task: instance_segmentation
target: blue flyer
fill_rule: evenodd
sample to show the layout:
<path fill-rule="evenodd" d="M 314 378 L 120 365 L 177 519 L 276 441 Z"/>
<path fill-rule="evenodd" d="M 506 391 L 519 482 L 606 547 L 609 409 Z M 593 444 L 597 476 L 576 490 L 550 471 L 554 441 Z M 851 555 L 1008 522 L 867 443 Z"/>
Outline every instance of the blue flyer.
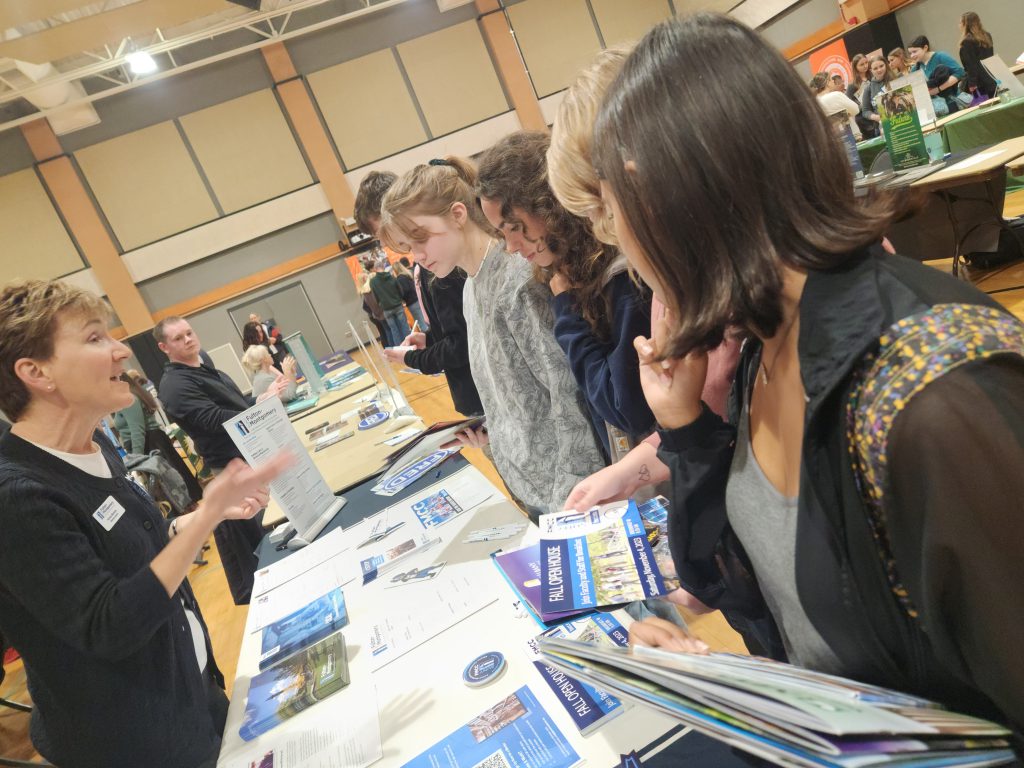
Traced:
<path fill-rule="evenodd" d="M 584 512 L 570 511 L 540 516 L 542 565 L 541 580 L 541 610 L 544 614 L 625 603 L 664 595 L 667 591 L 662 575 L 655 560 L 642 519 L 635 502 L 604 505 Z"/>
<path fill-rule="evenodd" d="M 580 762 L 580 758 L 541 706 L 527 686 L 523 686 L 488 709 L 415 758 L 406 763 L 403 768 L 569 768 Z"/>

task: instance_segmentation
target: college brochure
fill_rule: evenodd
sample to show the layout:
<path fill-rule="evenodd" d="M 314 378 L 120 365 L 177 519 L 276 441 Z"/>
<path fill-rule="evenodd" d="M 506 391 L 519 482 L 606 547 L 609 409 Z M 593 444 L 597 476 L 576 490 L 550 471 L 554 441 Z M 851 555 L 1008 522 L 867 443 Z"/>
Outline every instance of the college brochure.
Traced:
<path fill-rule="evenodd" d="M 568 511 L 540 516 L 542 565 L 541 574 L 541 610 L 543 614 L 625 603 L 665 595 L 668 591 L 656 562 L 643 521 L 634 501 L 603 505 L 584 511 Z"/>
<path fill-rule="evenodd" d="M 349 682 L 348 666 L 343 635 L 337 632 L 313 645 L 296 653 L 253 677 L 250 684 L 239 734 L 243 740 L 249 741 L 344 688 Z"/>
<path fill-rule="evenodd" d="M 615 647 L 624 647 L 628 645 L 628 632 L 612 614 L 595 614 L 584 618 L 567 622 L 527 641 L 527 652 L 537 670 L 571 718 L 582 735 L 586 735 L 621 713 L 624 708 L 619 700 L 607 692 L 580 681 L 549 664 L 542 658 L 538 645 L 539 637 L 556 637 Z"/>
<path fill-rule="evenodd" d="M 625 649 L 577 642 L 560 638 L 539 637 L 538 646 L 546 662 L 566 673 L 618 696 L 648 705 L 706 734 L 771 761 L 787 765 L 860 768 L 897 762 L 903 767 L 998 765 L 1011 758 L 1008 730 L 994 723 L 940 709 L 938 705 L 920 698 L 763 659 L 727 654 L 692 655 L 641 647 Z"/>
<path fill-rule="evenodd" d="M 509 768 L 527 765 L 531 768 L 570 768 L 580 762 L 580 757 L 558 729 L 527 686 L 523 686 L 514 693 L 505 697 L 439 742 L 405 764 L 403 768 Z"/>
<path fill-rule="evenodd" d="M 348 618 L 343 591 L 339 589 L 335 589 L 304 606 L 298 610 L 264 627 L 262 631 L 259 667 L 261 671 L 298 650 L 314 643 L 339 630 L 348 624 Z"/>
<path fill-rule="evenodd" d="M 466 429 L 479 427 L 484 421 L 483 417 L 476 417 L 465 420 L 434 423 L 401 448 L 388 456 L 384 461 L 388 467 L 371 490 L 380 495 L 394 495 L 452 454 L 458 452 L 461 446 L 447 449 L 440 447 L 454 440 L 457 433 Z"/>
<path fill-rule="evenodd" d="M 515 550 L 493 554 L 494 562 L 511 587 L 522 599 L 526 607 L 538 624 L 546 628 L 553 624 L 587 612 L 587 609 L 543 613 L 541 607 L 541 544 L 537 543 Z"/>

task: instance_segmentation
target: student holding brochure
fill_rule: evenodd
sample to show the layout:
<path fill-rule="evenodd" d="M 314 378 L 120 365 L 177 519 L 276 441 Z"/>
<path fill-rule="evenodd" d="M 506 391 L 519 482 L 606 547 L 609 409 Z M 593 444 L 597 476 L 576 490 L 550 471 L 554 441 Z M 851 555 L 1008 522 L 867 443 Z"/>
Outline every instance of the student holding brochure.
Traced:
<path fill-rule="evenodd" d="M 669 311 L 673 320 L 637 342 L 644 391 L 661 427 L 660 457 L 672 474 L 670 542 L 680 580 L 701 600 L 755 617 L 768 612 L 782 633 L 775 657 L 940 701 L 958 710 L 1006 722 L 1020 734 L 1024 728 L 1024 661 L 1017 639 L 1024 624 L 1024 543 L 1019 524 L 1024 474 L 1024 327 L 987 296 L 944 274 L 882 251 L 877 244 L 900 207 L 889 198 L 855 199 L 848 163 L 812 96 L 778 52 L 752 30 L 725 16 L 701 14 L 659 24 L 636 46 L 606 98 L 594 130 L 594 157 L 622 249 Z M 748 336 L 737 374 L 728 421 L 700 404 L 708 348 L 718 343 L 728 323 L 741 326 Z M 746 105 L 766 100 L 788 106 L 754 136 L 747 130 Z M 643 623 L 634 634 L 638 642 L 665 642 Z M 700 85 L 712 77 L 723 86 L 714 92 Z M 747 51 L 741 65 L 733 52 Z"/>

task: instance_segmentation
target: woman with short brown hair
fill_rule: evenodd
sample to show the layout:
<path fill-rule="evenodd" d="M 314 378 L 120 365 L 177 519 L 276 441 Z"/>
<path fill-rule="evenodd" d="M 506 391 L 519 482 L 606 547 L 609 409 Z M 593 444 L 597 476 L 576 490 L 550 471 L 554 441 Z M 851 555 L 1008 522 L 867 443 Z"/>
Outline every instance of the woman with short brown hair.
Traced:
<path fill-rule="evenodd" d="M 0 408 L 14 423 L 0 444 L 0 628 L 24 660 L 33 701 L 32 740 L 40 754 L 62 768 L 214 766 L 227 709 L 222 677 L 214 662 L 208 634 L 186 576 L 194 556 L 221 520 L 254 516 L 269 498 L 264 484 L 282 468 L 279 460 L 254 471 L 237 461 L 208 486 L 200 509 L 172 520 L 169 528 L 150 497 L 129 477 L 116 450 L 95 428 L 103 417 L 128 405 L 133 397 L 121 374 L 130 349 L 112 337 L 107 326 L 109 310 L 101 298 L 60 281 L 29 281 L 9 285 L 0 292 Z"/>

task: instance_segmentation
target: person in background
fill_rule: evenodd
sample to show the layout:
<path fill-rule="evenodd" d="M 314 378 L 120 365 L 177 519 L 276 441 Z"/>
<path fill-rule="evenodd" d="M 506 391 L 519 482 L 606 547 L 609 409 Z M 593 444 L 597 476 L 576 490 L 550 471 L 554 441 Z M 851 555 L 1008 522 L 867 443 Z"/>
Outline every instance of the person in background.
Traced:
<path fill-rule="evenodd" d="M 149 430 L 160 428 L 155 416 L 159 406 L 140 380 L 142 376 L 136 371 L 130 370 L 122 373 L 122 378 L 128 385 L 134 399 L 131 405 L 114 413 L 113 423 L 123 446 L 129 454 L 143 455 L 147 453 L 146 446 L 146 435 Z"/>
<path fill-rule="evenodd" d="M 911 63 L 908 55 L 903 48 L 898 47 L 891 50 L 887 55 L 887 60 L 893 79 L 909 74 Z"/>
<path fill-rule="evenodd" d="M 947 53 L 940 51 L 932 51 L 927 37 L 922 35 L 915 38 L 907 48 L 909 54 L 914 63 L 913 70 L 922 70 L 927 80 L 930 94 L 945 102 L 949 113 L 957 111 L 959 107 L 956 99 L 957 85 L 965 75 L 964 69 Z M 941 110 L 937 109 L 937 116 Z"/>
<path fill-rule="evenodd" d="M 853 75 L 851 82 L 847 85 L 846 96 L 852 100 L 858 102 L 869 77 L 869 61 L 865 55 L 858 53 L 853 56 L 851 60 L 851 68 Z"/>
<path fill-rule="evenodd" d="M 285 404 L 297 398 L 296 371 L 296 360 L 291 356 L 286 356 L 279 371 L 274 367 L 272 358 L 268 350 L 263 345 L 257 344 L 249 347 L 243 355 L 242 364 L 250 373 L 252 377 L 252 396 L 257 399 L 267 391 L 273 389 Z"/>
<path fill-rule="evenodd" d="M 830 90 L 842 93 L 845 93 L 846 89 L 846 84 L 843 78 L 840 74 L 833 74 L 831 78 L 831 85 Z"/>
<path fill-rule="evenodd" d="M 442 279 L 460 267 L 468 276 L 463 294 L 471 370 L 487 417 L 487 427 L 461 434 L 460 441 L 472 447 L 482 447 L 490 441 L 494 461 L 509 490 L 534 522 L 540 514 L 558 511 L 569 488 L 604 464 L 583 400 L 561 351 L 554 339 L 550 290 L 535 281 L 527 261 L 507 253 L 477 203 L 476 172 L 469 162 L 460 158 L 449 158 L 414 167 L 389 189 L 383 201 L 382 237 L 396 252 L 410 252 L 413 259 Z"/>
<path fill-rule="evenodd" d="M 887 90 L 892 78 L 887 61 L 882 55 L 876 55 L 870 59 L 869 65 L 870 79 L 862 94 L 861 103 L 861 117 L 872 122 L 877 125 L 881 123 L 881 117 L 877 109 L 877 103 L 879 95 Z"/>
<path fill-rule="evenodd" d="M 781 643 L 772 650 L 796 664 L 930 698 L 957 710 L 1007 722 L 1019 737 L 1024 731 L 1024 661 L 1017 638 L 1024 623 L 1024 541 L 1019 524 L 1024 505 L 1024 325 L 989 296 L 937 269 L 881 251 L 880 234 L 906 210 L 899 197 L 856 197 L 846 154 L 792 67 L 768 41 L 732 17 L 698 14 L 659 23 L 637 45 L 608 93 L 594 128 L 594 161 L 624 254 L 671 312 L 671 321 L 637 342 L 644 391 L 662 431 L 661 457 L 671 468 L 670 546 L 682 583 L 708 604 L 774 618 Z M 729 325 L 741 326 L 746 333 L 728 421 L 710 412 L 699 402 L 708 348 L 715 345 Z M 767 98 L 788 108 L 751 135 L 744 122 L 747 105 Z M 679 630 L 642 622 L 631 628 L 631 642 L 661 644 Z M 703 86 L 713 76 L 730 100 Z M 744 51 L 744 67 L 735 66 L 736 50 Z M 737 198 L 737 188 L 757 191 Z"/>
<path fill-rule="evenodd" d="M 419 296 L 412 272 L 402 261 L 408 262 L 408 257 L 403 257 L 392 263 L 392 269 L 400 288 L 403 300 L 422 332 L 429 330 L 429 325 L 422 311 Z"/>
<path fill-rule="evenodd" d="M 150 497 L 130 479 L 117 451 L 95 426 L 106 414 L 128 408 L 135 396 L 120 374 L 132 351 L 108 333 L 109 308 L 101 298 L 62 281 L 34 281 L 11 283 L 0 291 L 0 407 L 15 423 L 0 440 L 0 621 L 6 641 L 18 649 L 24 661 L 33 701 L 31 736 L 35 748 L 48 761 L 63 768 L 212 768 L 217 761 L 229 703 L 202 613 L 187 579 L 194 556 L 214 528 L 228 520 L 252 518 L 269 498 L 266 484 L 284 468 L 279 458 L 254 470 L 236 461 L 208 486 L 199 509 L 166 522 Z"/>
<path fill-rule="evenodd" d="M 820 72 L 811 79 L 809 84 L 810 90 L 814 93 L 823 112 L 829 116 L 837 113 L 844 112 L 848 115 L 849 124 L 855 139 L 859 141 L 862 137 L 861 129 L 855 118 L 860 115 L 860 105 L 844 94 L 829 90 L 829 76 L 827 72 Z"/>
<path fill-rule="evenodd" d="M 357 290 L 362 300 L 362 309 L 377 330 L 378 338 L 382 346 L 387 347 L 390 342 L 387 327 L 384 321 L 384 316 L 380 306 L 370 288 L 370 264 L 360 261 L 360 265 L 364 271 L 360 273 L 357 279 Z"/>
<path fill-rule="evenodd" d="M 571 214 L 557 200 L 549 185 L 546 157 L 551 139 L 543 132 L 518 131 L 503 138 L 483 153 L 479 160 L 477 188 L 483 212 L 492 226 L 504 236 L 506 248 L 531 264 L 535 280 L 550 288 L 555 319 L 553 333 L 587 402 L 596 432 L 609 458 L 616 459 L 653 431 L 654 420 L 640 389 L 638 363 L 632 344 L 634 337 L 650 331 L 650 292 L 631 280 L 625 260 L 615 248 L 598 242 L 589 219 Z"/>
<path fill-rule="evenodd" d="M 200 341 L 188 321 L 180 317 L 173 316 L 163 319 L 154 327 L 153 334 L 160 349 L 169 357 L 159 387 L 160 399 L 167 413 L 193 440 L 200 455 L 215 474 L 225 471 L 234 459 L 241 459 L 241 453 L 223 425 L 254 404 L 254 399 L 245 396 L 228 375 L 216 369 L 208 355 L 202 351 Z M 254 552 L 263 536 L 263 528 L 258 517 L 249 516 L 244 519 L 226 520 L 215 528 L 213 532 L 231 593 L 236 605 L 249 604 L 254 574 L 258 562 Z M 278 394 L 273 387 L 260 397 Z"/>
<path fill-rule="evenodd" d="M 267 349 L 271 356 L 275 365 L 279 366 L 284 357 L 283 345 L 280 346 L 273 344 L 273 339 L 265 333 L 263 324 L 255 321 L 249 321 L 243 326 L 242 335 L 242 342 L 243 352 L 247 350 L 254 345 L 260 345 Z"/>
<path fill-rule="evenodd" d="M 397 346 L 410 332 L 405 313 L 405 307 L 400 286 L 397 280 L 387 269 L 383 259 L 374 259 L 371 264 L 371 277 L 369 281 L 369 286 L 382 311 L 385 325 L 388 331 L 389 346 Z"/>
<path fill-rule="evenodd" d="M 280 365 L 286 354 L 285 348 L 282 342 L 282 335 L 280 330 L 270 321 L 264 322 L 258 313 L 251 313 L 249 316 L 249 322 L 257 324 L 262 332 L 263 338 L 262 342 L 267 346 L 274 360 L 275 365 Z"/>
<path fill-rule="evenodd" d="M 981 62 L 994 55 L 993 40 L 991 35 L 985 30 L 977 13 L 969 11 L 962 14 L 960 21 L 960 38 L 959 55 L 964 71 L 967 91 L 975 95 L 975 101 L 980 102 L 995 95 L 997 87 L 996 81 Z"/>

